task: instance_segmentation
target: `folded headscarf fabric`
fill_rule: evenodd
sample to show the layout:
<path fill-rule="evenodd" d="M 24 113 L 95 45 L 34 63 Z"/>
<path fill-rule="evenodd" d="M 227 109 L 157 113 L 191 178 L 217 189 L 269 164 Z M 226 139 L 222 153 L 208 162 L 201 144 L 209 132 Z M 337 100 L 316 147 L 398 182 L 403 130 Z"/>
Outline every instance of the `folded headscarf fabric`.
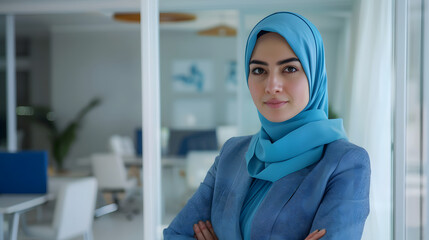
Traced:
<path fill-rule="evenodd" d="M 255 26 L 248 37 L 245 54 L 245 60 L 246 80 L 249 75 L 249 63 L 260 31 L 277 33 L 284 37 L 300 61 L 308 80 L 309 88 L 309 104 L 298 114 L 285 122 L 272 122 L 268 120 L 258 111 L 259 116 L 262 126 L 260 132 L 253 136 L 246 155 L 247 166 L 249 174 L 254 178 L 274 182 L 283 177 L 317 162 L 322 157 L 324 145 L 339 139 L 346 138 L 341 119 L 328 119 L 328 104 L 327 81 L 323 43 L 320 33 L 313 24 L 303 17 L 295 13 L 287 12 L 277 12 L 266 17 Z"/>

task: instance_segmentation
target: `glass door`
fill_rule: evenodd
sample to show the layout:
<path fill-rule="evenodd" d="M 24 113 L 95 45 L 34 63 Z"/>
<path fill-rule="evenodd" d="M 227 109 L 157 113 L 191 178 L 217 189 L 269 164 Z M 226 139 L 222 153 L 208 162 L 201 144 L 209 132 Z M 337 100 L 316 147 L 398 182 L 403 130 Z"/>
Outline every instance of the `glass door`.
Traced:
<path fill-rule="evenodd" d="M 161 122 L 163 127 L 173 129 L 175 120 L 186 127 L 202 128 L 208 126 L 196 126 L 200 124 L 207 124 L 217 128 L 224 123 L 230 123 L 220 116 L 234 116 L 238 135 L 247 135 L 256 133 L 261 126 L 244 77 L 244 52 L 247 36 L 254 25 L 265 16 L 276 11 L 294 11 L 303 15 L 316 24 L 324 40 L 327 66 L 329 101 L 332 117 L 342 118 L 350 141 L 365 148 L 370 153 L 372 173 L 370 198 L 371 204 L 371 212 L 366 222 L 363 239 L 393 239 L 392 217 L 392 140 L 391 131 L 393 122 L 392 117 L 392 85 L 394 81 L 392 73 L 393 43 L 393 1 L 387 0 L 376 2 L 365 0 L 356 0 L 340 7 L 305 3 L 292 6 L 287 5 L 270 8 L 270 4 L 253 8 L 230 6 L 236 12 L 235 23 L 237 34 L 232 44 L 228 39 L 203 38 L 195 35 L 196 30 L 181 32 L 177 29 L 161 27 L 160 49 L 161 55 Z M 194 49 L 204 49 L 204 59 L 212 62 L 216 73 L 224 77 L 227 73 L 223 67 L 223 57 L 234 51 L 237 55 L 232 57 L 237 63 L 236 73 L 237 79 L 236 95 L 229 93 L 221 86 L 213 85 L 210 91 L 202 92 L 183 92 L 183 88 L 174 89 L 174 61 L 189 65 L 188 59 L 200 59 L 201 50 Z M 198 186 L 202 179 L 187 182 L 187 178 L 197 166 L 188 165 L 186 155 L 179 159 L 172 159 L 176 165 L 183 164 L 174 170 L 169 164 L 167 169 L 163 169 L 162 181 L 163 205 L 163 227 L 169 224 L 195 190 L 189 187 Z M 229 112 L 225 99 L 236 97 L 236 111 Z M 224 80 L 213 73 L 216 84 Z M 213 42 L 213 47 L 209 49 L 203 45 Z M 180 118 L 174 116 L 175 112 L 184 115 Z M 207 10 L 203 7 L 194 13 Z M 167 149 L 174 147 L 169 145 L 167 140 Z M 216 49 L 216 44 L 223 45 Z M 208 121 L 200 121 L 206 117 Z M 234 44 L 236 49 L 229 47 Z M 225 49 L 228 53 L 221 54 Z M 170 141 L 173 136 L 170 131 Z M 219 8 L 224 7 L 220 2 Z"/>
<path fill-rule="evenodd" d="M 407 49 L 407 64 L 406 69 L 407 73 L 406 84 L 407 93 L 406 134 L 406 178 L 405 191 L 406 195 L 405 199 L 406 207 L 406 239 L 427 239 L 424 234 L 425 214 L 424 209 L 424 205 L 427 198 L 426 187 L 427 176 L 424 170 L 426 164 L 423 157 L 423 141 L 424 137 L 423 126 L 427 123 L 427 119 L 423 119 L 423 100 L 424 96 L 423 73 L 423 51 L 424 47 L 423 34 L 423 0 L 408 0 Z"/>
<path fill-rule="evenodd" d="M 141 110 L 140 27 L 137 21 L 126 22 L 117 20 L 112 9 L 83 9 L 79 12 L 69 13 L 39 13 L 16 15 L 17 76 L 18 124 L 20 120 L 30 124 L 30 132 L 22 135 L 24 149 L 45 149 L 49 151 L 71 139 L 70 149 L 63 159 L 63 170 L 59 169 L 59 161 L 52 150 L 49 155 L 50 175 L 49 179 L 51 184 L 57 187 L 66 176 L 79 177 L 93 175 L 97 171 L 110 175 L 113 181 L 99 180 L 100 189 L 96 205 L 97 216 L 93 224 L 94 239 L 140 239 L 143 235 L 143 218 L 140 169 L 142 164 L 139 154 L 134 144 L 139 138 L 138 132 L 141 128 Z M 29 224 L 52 220 L 53 202 L 49 203 L 41 209 L 42 215 L 32 211 L 26 213 Z M 111 156 L 119 156 L 113 158 L 117 167 L 113 170 L 105 165 L 92 164 L 92 159 L 101 159 L 109 163 Z M 75 140 L 68 138 L 56 139 L 51 136 L 70 133 L 74 128 Z M 111 203 L 119 204 L 118 211 L 110 212 L 114 207 Z M 80 125 L 76 130 L 72 124 Z"/>
<path fill-rule="evenodd" d="M 6 38 L 5 16 L 0 14 L 0 150 L 6 150 L 7 146 L 7 133 L 6 118 L 7 120 L 6 113 L 6 57 Z"/>

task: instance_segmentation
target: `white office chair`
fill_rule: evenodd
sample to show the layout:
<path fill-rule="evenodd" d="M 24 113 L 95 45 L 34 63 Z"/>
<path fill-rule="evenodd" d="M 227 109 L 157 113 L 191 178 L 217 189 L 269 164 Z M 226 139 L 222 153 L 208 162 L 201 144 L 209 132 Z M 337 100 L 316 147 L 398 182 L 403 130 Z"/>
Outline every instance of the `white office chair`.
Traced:
<path fill-rule="evenodd" d="M 218 148 L 220 149 L 226 141 L 232 137 L 239 135 L 237 126 L 233 125 L 226 125 L 222 126 L 217 126 L 216 129 L 216 133 L 218 144 Z"/>
<path fill-rule="evenodd" d="M 92 225 L 94 216 L 94 212 L 97 189 L 97 180 L 93 177 L 87 177 L 72 182 L 66 183 L 60 191 L 57 200 L 54 212 L 53 224 L 51 226 L 41 225 L 28 225 L 24 230 L 25 233 L 33 238 L 46 240 L 50 239 L 61 240 L 74 238 L 83 235 L 85 240 L 92 240 Z"/>
<path fill-rule="evenodd" d="M 214 162 L 216 157 L 220 153 L 217 151 L 198 151 L 194 150 L 189 152 L 186 156 L 186 179 L 187 187 L 182 200 L 183 207 L 186 203 L 195 192 L 203 181 L 208 171 Z"/>
<path fill-rule="evenodd" d="M 95 216 L 98 217 L 117 210 L 124 207 L 127 202 L 132 200 L 133 194 L 135 194 L 137 190 L 137 179 L 134 178 L 128 179 L 126 170 L 123 161 L 119 155 L 100 153 L 98 154 L 93 154 L 91 157 L 93 172 L 98 182 L 98 188 L 103 193 L 111 193 L 113 198 L 113 203 L 104 206 L 100 208 L 96 209 Z M 131 220 L 133 212 L 137 212 L 137 209 L 133 209 L 131 212 L 127 212 L 127 218 Z M 120 201 L 117 193 L 125 193 L 125 197 Z"/>
<path fill-rule="evenodd" d="M 208 171 L 214 162 L 216 157 L 220 153 L 217 151 L 190 151 L 186 157 L 186 179 L 188 187 L 192 193 L 198 188 L 200 184 L 204 179 Z"/>

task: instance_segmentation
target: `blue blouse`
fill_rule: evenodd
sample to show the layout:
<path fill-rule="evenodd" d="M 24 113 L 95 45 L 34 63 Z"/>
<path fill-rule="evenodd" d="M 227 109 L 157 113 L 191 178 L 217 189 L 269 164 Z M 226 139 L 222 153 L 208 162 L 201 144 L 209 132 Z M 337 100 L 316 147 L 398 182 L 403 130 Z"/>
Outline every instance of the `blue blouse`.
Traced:
<path fill-rule="evenodd" d="M 250 240 L 251 224 L 254 216 L 259 206 L 262 202 L 268 191 L 271 188 L 272 182 L 254 178 L 252 182 L 246 197 L 243 205 L 242 210 L 240 217 L 240 226 L 242 235 L 244 240 Z"/>

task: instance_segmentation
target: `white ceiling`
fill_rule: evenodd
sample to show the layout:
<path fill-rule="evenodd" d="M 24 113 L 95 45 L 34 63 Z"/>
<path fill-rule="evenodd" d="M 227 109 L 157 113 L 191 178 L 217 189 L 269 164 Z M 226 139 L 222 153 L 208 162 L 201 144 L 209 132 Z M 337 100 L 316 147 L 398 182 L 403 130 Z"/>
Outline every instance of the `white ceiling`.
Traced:
<path fill-rule="evenodd" d="M 339 10 L 349 10 L 356 0 L 263 0 L 211 0 L 158 0 L 160 11 L 184 11 L 207 10 L 232 9 L 237 9 L 245 11 L 256 11 L 263 9 L 271 8 L 272 10 L 280 8 L 297 9 L 313 9 L 316 11 Z M 53 13 L 78 12 L 98 10 L 131 11 L 138 11 L 140 7 L 140 0 L 50 0 L 0 0 L 0 14 L 11 13 Z"/>
<path fill-rule="evenodd" d="M 159 25 L 161 30 L 196 31 L 214 26 L 222 23 L 237 27 L 239 22 L 239 15 L 244 16 L 244 22 L 249 28 L 265 15 L 275 11 L 292 11 L 300 13 L 307 17 L 319 27 L 336 29 L 342 26 L 344 18 L 350 16 L 353 6 L 354 0 L 303 0 L 299 1 L 291 0 L 264 0 L 262 4 L 260 0 L 218 0 L 209 2 L 208 0 L 161 0 L 158 5 L 161 12 L 176 11 L 196 14 L 197 19 L 191 22 L 163 24 Z M 86 0 L 81 2 L 77 0 L 71 1 L 61 0 L 0 0 L 0 14 L 15 13 L 16 17 L 16 28 L 18 34 L 33 33 L 47 33 L 53 29 L 80 29 L 85 28 L 89 29 L 100 28 L 133 29 L 140 28 L 137 24 L 117 22 L 112 19 L 112 14 L 116 11 L 125 12 L 138 11 L 139 0 Z M 69 6 L 73 1 L 73 8 Z"/>

